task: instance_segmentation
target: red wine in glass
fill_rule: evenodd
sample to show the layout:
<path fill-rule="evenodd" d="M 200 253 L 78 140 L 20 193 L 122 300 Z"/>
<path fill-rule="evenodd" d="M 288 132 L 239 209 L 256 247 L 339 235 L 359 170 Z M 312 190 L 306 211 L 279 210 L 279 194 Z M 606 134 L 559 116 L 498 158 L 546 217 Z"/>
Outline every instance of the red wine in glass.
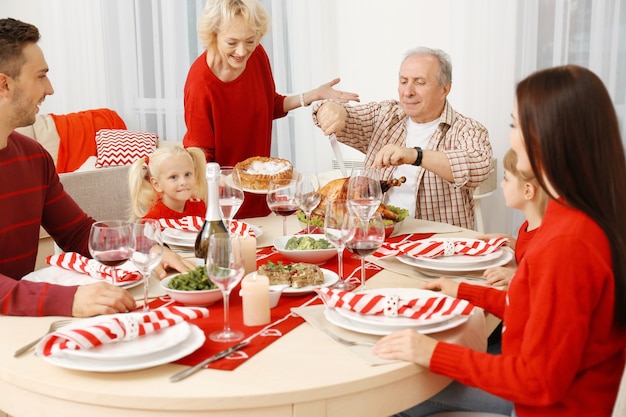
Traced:
<path fill-rule="evenodd" d="M 271 210 L 276 214 L 282 216 L 288 216 L 293 214 L 297 211 L 299 207 L 296 205 L 277 205 L 279 206 L 275 206 L 271 207 Z"/>
<path fill-rule="evenodd" d="M 369 220 L 362 220 L 355 214 L 345 216 L 348 217 L 347 226 L 350 231 L 350 237 L 345 243 L 347 249 L 361 259 L 361 290 L 365 289 L 365 281 L 366 277 L 365 270 L 365 257 L 374 253 L 380 248 L 384 240 L 385 234 L 385 227 L 380 213 L 374 213 Z"/>
<path fill-rule="evenodd" d="M 370 241 L 351 241 L 346 244 L 347 249 L 351 252 L 361 257 L 365 257 L 372 254 L 380 248 L 381 244 L 379 240 L 372 240 Z"/>
<path fill-rule="evenodd" d="M 94 253 L 93 257 L 99 262 L 103 264 L 111 267 L 115 267 L 127 262 L 130 256 L 130 250 L 125 249 L 123 250 L 119 250 L 99 251 Z"/>
<path fill-rule="evenodd" d="M 286 235 L 286 217 L 295 213 L 299 208 L 296 199 L 296 187 L 297 181 L 292 179 L 278 179 L 270 182 L 266 199 L 267 204 L 272 212 L 283 217 L 283 235 Z"/>

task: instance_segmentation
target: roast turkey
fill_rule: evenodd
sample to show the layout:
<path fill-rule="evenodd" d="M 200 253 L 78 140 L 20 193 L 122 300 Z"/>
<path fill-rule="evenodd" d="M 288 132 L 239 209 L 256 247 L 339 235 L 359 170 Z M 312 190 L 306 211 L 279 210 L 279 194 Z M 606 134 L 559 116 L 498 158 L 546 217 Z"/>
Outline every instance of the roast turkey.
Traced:
<path fill-rule="evenodd" d="M 328 201 L 333 201 L 337 199 L 345 199 L 347 195 L 347 190 L 349 178 L 339 178 L 329 182 L 320 189 L 321 198 L 320 203 L 317 208 L 313 210 L 312 215 L 323 219 L 325 215 L 325 209 Z M 398 215 L 391 210 L 387 209 L 386 205 L 381 203 L 377 211 L 380 212 L 383 219 L 388 219 L 394 221 L 398 221 Z M 391 187 L 400 185 L 406 181 L 406 177 L 400 177 L 402 178 L 387 180 L 381 180 L 381 189 L 385 192 Z"/>

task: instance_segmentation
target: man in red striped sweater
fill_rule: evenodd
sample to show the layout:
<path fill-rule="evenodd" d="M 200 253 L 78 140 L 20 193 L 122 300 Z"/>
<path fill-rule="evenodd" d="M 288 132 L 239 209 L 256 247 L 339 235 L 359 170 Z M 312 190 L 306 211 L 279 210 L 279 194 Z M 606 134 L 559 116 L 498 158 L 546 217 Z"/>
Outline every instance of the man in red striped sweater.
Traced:
<path fill-rule="evenodd" d="M 81 286 L 63 286 L 19 280 L 34 269 L 38 247 L 40 226 L 44 227 L 63 250 L 77 252 L 89 257 L 88 236 L 93 220 L 64 192 L 50 154 L 37 142 L 14 131 L 15 128 L 33 124 L 41 102 L 54 91 L 47 75 L 48 67 L 43 54 L 37 43 L 40 37 L 38 29 L 34 26 L 11 18 L 0 19 L 0 313 L 6 315 L 59 315 L 83 317 L 129 311 L 136 307 L 134 300 L 127 291 L 104 282 Z M 194 266 L 187 264 L 176 254 L 166 250 L 162 266 L 156 272 L 165 276 L 163 265 L 168 265 L 182 272 Z"/>

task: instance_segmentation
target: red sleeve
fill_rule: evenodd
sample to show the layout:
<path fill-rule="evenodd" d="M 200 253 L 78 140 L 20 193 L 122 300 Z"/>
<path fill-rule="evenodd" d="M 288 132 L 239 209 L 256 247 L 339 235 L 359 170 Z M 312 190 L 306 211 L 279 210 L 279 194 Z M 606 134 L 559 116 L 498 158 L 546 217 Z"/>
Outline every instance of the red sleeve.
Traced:
<path fill-rule="evenodd" d="M 75 293 L 78 287 L 76 286 L 64 286 L 20 280 L 18 281 L 4 275 L 0 275 L 0 294 L 2 294 L 0 301 L 0 311 L 2 315 L 23 316 L 47 316 L 51 315 L 66 316 L 71 316 L 72 306 Z"/>
<path fill-rule="evenodd" d="M 466 283 L 461 283 L 458 289 L 458 298 L 464 299 L 498 317 L 498 318 L 502 318 L 504 314 L 506 299 L 506 291 L 490 287 L 486 287 L 481 285 L 474 285 Z"/>

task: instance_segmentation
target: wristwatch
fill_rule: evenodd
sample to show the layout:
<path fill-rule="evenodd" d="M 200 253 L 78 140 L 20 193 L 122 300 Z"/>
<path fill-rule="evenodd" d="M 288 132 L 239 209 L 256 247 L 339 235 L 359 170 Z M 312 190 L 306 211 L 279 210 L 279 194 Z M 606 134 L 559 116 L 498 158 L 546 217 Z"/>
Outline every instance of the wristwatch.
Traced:
<path fill-rule="evenodd" d="M 416 147 L 414 148 L 417 152 L 417 158 L 413 164 L 412 165 L 416 166 L 420 166 L 422 161 L 423 156 L 423 152 L 421 147 Z"/>

